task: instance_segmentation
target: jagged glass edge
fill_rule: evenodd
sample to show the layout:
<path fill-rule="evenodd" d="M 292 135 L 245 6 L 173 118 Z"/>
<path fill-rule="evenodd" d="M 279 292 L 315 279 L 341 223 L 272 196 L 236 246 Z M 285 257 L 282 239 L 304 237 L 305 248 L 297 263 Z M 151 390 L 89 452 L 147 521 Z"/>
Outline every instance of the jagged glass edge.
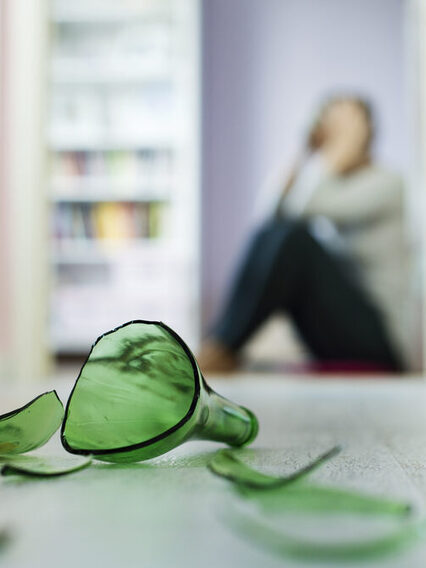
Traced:
<path fill-rule="evenodd" d="M 53 390 L 44 392 L 37 396 L 21 407 L 18 408 L 0 415 L 0 422 L 7 420 L 17 415 L 26 410 L 30 407 L 40 399 L 50 394 L 54 394 L 62 409 L 64 410 L 62 402 L 58 395 L 56 390 L 54 388 Z M 58 430 L 60 425 L 58 424 L 57 428 L 54 430 L 46 441 L 33 448 L 33 450 L 43 446 L 54 434 Z M 2 451 L 0 454 L 2 456 L 19 455 L 21 454 L 12 454 L 6 451 Z M 63 417 L 62 415 L 61 423 L 63 423 Z M 26 453 L 25 451 L 21 453 Z"/>
<path fill-rule="evenodd" d="M 194 356 L 188 346 L 178 334 L 172 329 L 161 321 L 139 320 L 132 320 L 121 325 L 99 336 L 92 346 L 90 351 L 81 369 L 68 399 L 65 410 L 65 415 L 61 429 L 61 442 L 64 448 L 69 452 L 73 454 L 86 455 L 105 455 L 131 451 L 143 448 L 166 438 L 171 434 L 181 428 L 193 415 L 197 405 L 200 395 L 200 382 L 203 378 L 199 370 Z M 161 434 L 142 442 L 126 446 L 106 449 L 95 449 L 75 448 L 69 445 L 65 436 L 65 428 L 68 417 L 70 404 L 75 390 L 83 369 L 90 357 L 96 344 L 104 337 L 117 331 L 122 328 L 132 324 L 139 324 L 137 323 L 145 324 L 156 325 L 161 327 L 169 333 L 179 344 L 189 358 L 193 371 L 195 384 L 194 395 L 190 406 L 186 414 L 178 423 Z"/>

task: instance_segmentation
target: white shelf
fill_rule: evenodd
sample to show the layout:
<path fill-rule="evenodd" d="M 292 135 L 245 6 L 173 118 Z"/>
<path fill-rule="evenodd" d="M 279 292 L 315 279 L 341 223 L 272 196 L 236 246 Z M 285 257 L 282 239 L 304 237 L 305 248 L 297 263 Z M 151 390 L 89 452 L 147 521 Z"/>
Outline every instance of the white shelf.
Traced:
<path fill-rule="evenodd" d="M 120 88 L 127 84 L 173 83 L 173 71 L 166 62 L 159 62 L 156 64 L 142 64 L 138 61 L 123 68 L 121 60 L 114 61 L 101 59 L 79 58 L 68 58 L 60 57 L 52 63 L 51 78 L 53 85 L 64 86 L 76 86 L 87 85 L 100 86 L 104 85 L 109 87 Z"/>
<path fill-rule="evenodd" d="M 164 253 L 170 250 L 170 241 L 161 238 L 155 239 L 144 238 L 134 239 L 84 239 L 75 238 L 73 239 L 62 239 L 53 244 L 51 258 L 54 263 L 97 263 L 102 262 L 115 261 L 125 252 L 126 256 L 133 255 L 137 258 L 138 255 L 152 251 L 156 254 Z"/>
<path fill-rule="evenodd" d="M 95 137 L 74 137 L 64 135 L 63 137 L 49 137 L 49 146 L 52 150 L 60 152 L 71 151 L 99 151 L 122 150 L 137 150 L 152 149 L 156 150 L 171 149 L 175 148 L 176 142 L 172 137 L 153 136 L 145 137 L 141 136 L 136 138 L 129 139 L 118 137 L 111 138 Z"/>
<path fill-rule="evenodd" d="M 85 193 L 73 194 L 58 194 L 60 193 L 53 194 L 51 198 L 53 202 L 60 203 L 110 203 L 114 202 L 121 203 L 142 203 L 163 202 L 168 200 L 168 196 L 164 195 L 152 194 L 150 195 L 146 193 L 142 194 L 131 193 L 127 194 L 118 194 L 103 192 L 105 193 L 98 193 L 90 195 Z"/>
<path fill-rule="evenodd" d="M 71 24 L 94 23 L 98 24 L 125 23 L 135 21 L 135 19 L 150 22 L 165 21 L 172 22 L 172 18 L 168 8 L 168 4 L 163 2 L 163 7 L 158 0 L 152 1 L 150 7 L 145 1 L 145 8 L 141 2 L 134 3 L 134 6 L 119 6 L 117 1 L 114 5 L 107 5 L 100 3 L 98 7 L 82 6 L 75 6 L 68 0 L 68 5 L 55 9 L 51 15 L 51 21 L 57 24 Z"/>
<path fill-rule="evenodd" d="M 170 197 L 170 192 L 172 185 L 172 179 L 158 179 L 150 183 L 139 183 L 132 178 L 128 180 L 123 179 L 119 180 L 115 180 L 110 177 L 94 176 L 70 176 L 53 179 L 51 185 L 51 199 L 55 202 L 79 202 L 83 203 L 102 202 L 140 202 L 167 201 Z"/>
<path fill-rule="evenodd" d="M 49 342 L 54 352 L 60 353 L 66 355 L 74 355 L 89 354 L 92 345 L 97 338 L 91 335 L 86 337 L 66 336 L 68 335 L 57 336 L 53 332 Z"/>

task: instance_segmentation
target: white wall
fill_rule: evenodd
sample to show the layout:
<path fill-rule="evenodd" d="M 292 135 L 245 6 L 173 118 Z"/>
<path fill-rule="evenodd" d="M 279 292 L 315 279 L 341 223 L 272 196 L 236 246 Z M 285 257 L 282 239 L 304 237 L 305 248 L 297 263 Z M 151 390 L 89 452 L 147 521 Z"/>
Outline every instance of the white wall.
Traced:
<path fill-rule="evenodd" d="M 48 243 L 47 201 L 44 195 L 44 171 L 45 161 L 43 139 L 45 98 L 44 94 L 45 60 L 48 35 L 47 22 L 47 0 L 3 0 L 3 49 L 1 58 L 3 86 L 2 123 L 2 156 L 4 167 L 2 179 L 2 202 L 8 222 L 2 229 L 6 232 L 7 248 L 7 272 L 0 277 L 7 279 L 7 326 L 8 340 L 4 378 L 27 382 L 44 377 L 49 365 L 47 348 L 45 344 L 48 300 L 48 284 L 46 274 Z"/>
<path fill-rule="evenodd" d="M 289 164 L 297 150 L 301 135 L 317 101 L 322 95 L 334 90 L 355 90 L 368 96 L 376 106 L 379 113 L 378 158 L 398 168 L 405 168 L 408 153 L 404 111 L 404 95 L 403 0 L 204 0 L 203 35 L 204 60 L 203 65 L 203 287 L 204 322 L 208 322 L 217 310 L 226 285 L 249 229 L 254 196 L 270 170 L 280 164 Z"/>

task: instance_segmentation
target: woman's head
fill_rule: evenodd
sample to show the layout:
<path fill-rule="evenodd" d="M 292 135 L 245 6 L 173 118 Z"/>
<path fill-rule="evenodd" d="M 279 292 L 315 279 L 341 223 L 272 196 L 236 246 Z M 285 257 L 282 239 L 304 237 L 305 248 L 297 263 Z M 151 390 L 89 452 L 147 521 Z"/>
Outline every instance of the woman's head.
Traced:
<path fill-rule="evenodd" d="M 338 95 L 327 98 L 320 108 L 317 120 L 311 132 L 309 143 L 312 149 L 317 149 L 331 140 L 343 140 L 351 137 L 359 147 L 359 151 L 366 155 L 369 154 L 372 140 L 374 136 L 374 123 L 372 109 L 368 101 L 361 97 L 349 95 Z"/>

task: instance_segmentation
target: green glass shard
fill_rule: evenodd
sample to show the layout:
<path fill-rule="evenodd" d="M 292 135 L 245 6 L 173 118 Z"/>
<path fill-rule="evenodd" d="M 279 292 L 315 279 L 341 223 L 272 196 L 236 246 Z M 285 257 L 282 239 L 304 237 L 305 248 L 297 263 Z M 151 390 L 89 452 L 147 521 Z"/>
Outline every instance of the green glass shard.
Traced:
<path fill-rule="evenodd" d="M 20 454 L 37 448 L 45 444 L 58 429 L 63 419 L 64 411 L 63 406 L 57 395 L 56 391 L 49 391 L 37 397 L 24 406 L 0 416 L 0 455 Z"/>
<path fill-rule="evenodd" d="M 242 462 L 233 450 L 221 450 L 216 452 L 208 467 L 212 472 L 233 482 L 241 496 L 253 501 L 264 510 L 269 512 L 296 511 L 306 511 L 322 513 L 340 512 L 399 515 L 406 515 L 411 509 L 408 504 L 401 502 L 363 494 L 358 492 L 315 485 L 307 482 L 305 478 L 308 474 L 334 456 L 339 452 L 340 448 L 336 446 L 302 468 L 285 477 L 280 477 L 264 474 Z"/>
<path fill-rule="evenodd" d="M 264 474 L 248 466 L 237 457 L 234 451 L 222 450 L 216 453 L 209 466 L 213 472 L 232 481 L 240 496 L 257 505 L 255 517 L 252 512 L 244 514 L 229 510 L 225 519 L 238 534 L 247 540 L 282 557 L 291 557 L 307 561 L 328 562 L 364 560 L 373 559 L 396 551 L 408 544 L 419 535 L 421 525 L 415 522 L 407 523 L 403 522 L 410 508 L 407 504 L 350 491 L 313 485 L 306 480 L 307 474 L 337 453 L 338 448 L 334 448 L 288 477 L 277 477 Z M 397 528 L 385 535 L 381 535 L 373 539 L 350 541 L 318 542 L 289 535 L 271 524 L 271 520 L 285 513 L 307 513 L 319 513 L 321 520 L 331 513 L 389 515 L 398 521 Z M 262 513 L 268 515 L 268 522 L 262 519 Z"/>
<path fill-rule="evenodd" d="M 13 458 L 5 458 L 5 462 L 1 470 L 1 474 L 5 476 L 12 475 L 19 475 L 39 477 L 49 477 L 58 476 L 74 472 L 85 468 L 90 465 L 92 459 L 89 457 L 67 455 L 63 456 L 46 456 L 30 455 L 28 456 L 17 456 Z M 3 460 L 0 460 L 0 466 L 1 464 Z"/>
<path fill-rule="evenodd" d="M 257 517 L 233 513 L 228 515 L 226 520 L 237 533 L 246 540 L 283 558 L 290 557 L 305 561 L 326 562 L 346 562 L 371 560 L 398 552 L 423 534 L 425 528 L 424 523 L 414 522 L 400 524 L 387 534 L 370 539 L 338 542 L 324 542 L 295 538 L 274 527 Z"/>
<path fill-rule="evenodd" d="M 406 516 L 411 510 L 411 506 L 406 503 L 365 494 L 358 492 L 316 485 L 306 481 L 302 481 L 283 487 L 272 488 L 265 491 L 255 490 L 245 487 L 238 487 L 240 495 L 254 502 L 265 511 L 272 513 L 279 513 L 285 511 L 299 512 L 334 513 L 340 513 Z"/>
<path fill-rule="evenodd" d="M 69 452 L 79 454 L 93 454 L 97 459 L 116 462 L 131 462 L 151 458 L 162 454 L 191 438 L 215 440 L 238 446 L 249 443 L 257 434 L 257 420 L 251 412 L 219 396 L 208 387 L 189 348 L 175 332 L 161 322 L 132 321 L 101 336 L 94 345 L 80 373 L 67 404 L 61 437 L 63 445 Z"/>
<path fill-rule="evenodd" d="M 264 474 L 248 466 L 238 458 L 234 451 L 228 450 L 221 450 L 216 453 L 208 465 L 209 469 L 216 474 L 221 476 L 243 487 L 254 489 L 271 489 L 288 485 L 306 475 L 339 453 L 341 447 L 335 446 L 302 468 L 287 476 L 280 477 Z"/>

